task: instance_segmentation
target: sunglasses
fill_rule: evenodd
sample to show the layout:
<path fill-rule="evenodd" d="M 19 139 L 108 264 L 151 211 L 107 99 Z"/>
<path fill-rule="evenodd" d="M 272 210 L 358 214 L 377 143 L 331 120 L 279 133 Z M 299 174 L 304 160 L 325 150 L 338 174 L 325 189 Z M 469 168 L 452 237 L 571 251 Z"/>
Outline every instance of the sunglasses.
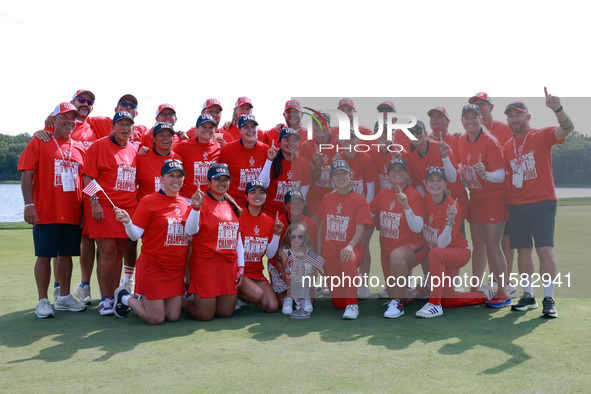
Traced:
<path fill-rule="evenodd" d="M 384 113 L 384 112 L 386 113 L 395 112 L 392 108 L 386 107 L 387 108 L 382 108 L 378 109 L 379 114 L 380 113 Z"/>
<path fill-rule="evenodd" d="M 182 165 L 182 161 L 181 161 L 177 159 L 168 159 L 164 161 L 163 164 L 174 163 Z"/>
<path fill-rule="evenodd" d="M 300 235 L 290 235 L 290 239 L 292 240 L 299 239 L 301 240 L 304 239 L 304 235 L 302 234 L 298 234 Z"/>
<path fill-rule="evenodd" d="M 119 102 L 119 106 L 124 107 L 128 107 L 133 110 L 137 108 L 137 104 L 124 101 L 120 101 L 122 102 Z"/>
<path fill-rule="evenodd" d="M 410 130 L 413 135 L 418 136 L 422 134 L 423 130 L 422 128 L 417 128 L 419 129 L 412 130 L 412 129 Z"/>
<path fill-rule="evenodd" d="M 78 102 L 81 104 L 86 104 L 90 106 L 93 106 L 94 102 L 93 100 L 82 98 L 84 97 L 77 97 Z"/>

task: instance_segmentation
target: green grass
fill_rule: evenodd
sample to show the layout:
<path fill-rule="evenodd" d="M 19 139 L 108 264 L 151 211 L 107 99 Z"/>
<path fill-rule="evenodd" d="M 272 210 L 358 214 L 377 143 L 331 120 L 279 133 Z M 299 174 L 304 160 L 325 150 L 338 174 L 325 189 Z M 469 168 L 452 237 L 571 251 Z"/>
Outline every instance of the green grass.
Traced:
<path fill-rule="evenodd" d="M 129 391 L 133 392 L 244 391 L 319 391 L 360 392 L 410 391 L 465 392 L 470 391 L 587 392 L 591 382 L 588 371 L 591 366 L 591 320 L 588 284 L 591 279 L 589 267 L 591 207 L 570 206 L 558 208 L 555 251 L 561 273 L 571 272 L 571 288 L 556 288 L 559 319 L 539 319 L 539 310 L 521 313 L 492 309 L 481 306 L 446 309 L 442 317 L 429 320 L 416 319 L 413 314 L 424 304 L 419 300 L 408 306 L 403 317 L 393 320 L 383 319 L 384 301 L 375 298 L 379 289 L 373 288 L 371 299 L 360 301 L 360 318 L 355 321 L 340 320 L 342 312 L 333 309 L 328 298 L 321 297 L 310 320 L 296 321 L 280 314 L 265 314 L 250 305 L 230 318 L 199 323 L 183 314 L 179 322 L 153 327 L 132 316 L 125 320 L 99 316 L 96 304 L 82 313 L 56 312 L 56 318 L 44 320 L 35 317 L 36 288 L 33 277 L 34 260 L 31 230 L 4 231 L 0 240 L 1 271 L 0 280 L 0 392 Z M 377 260 L 377 233 L 373 240 L 374 256 L 372 274 L 381 276 Z M 93 274 L 93 296 L 98 295 L 98 285 Z M 73 282 L 79 281 L 79 269 L 76 262 Z"/>
<path fill-rule="evenodd" d="M 567 198 L 559 199 L 557 205 L 560 206 L 568 206 L 587 205 L 591 205 L 591 198 L 587 197 L 577 197 L 573 198 Z"/>

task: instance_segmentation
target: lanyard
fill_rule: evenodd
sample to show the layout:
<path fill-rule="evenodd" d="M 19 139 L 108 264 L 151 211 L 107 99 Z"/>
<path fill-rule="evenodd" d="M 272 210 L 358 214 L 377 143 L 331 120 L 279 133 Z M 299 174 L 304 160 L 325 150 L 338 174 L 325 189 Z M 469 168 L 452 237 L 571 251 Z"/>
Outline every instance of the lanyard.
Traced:
<path fill-rule="evenodd" d="M 516 148 L 516 139 L 514 138 L 513 142 L 514 142 L 513 146 L 514 150 L 514 154 L 516 158 L 518 167 L 519 169 L 521 165 L 522 152 L 526 143 L 527 138 L 529 134 L 529 131 L 525 136 L 523 142 L 518 151 Z"/>
<path fill-rule="evenodd" d="M 70 162 L 71 161 L 72 149 L 72 141 L 70 138 L 70 148 L 69 153 L 67 158 L 65 157 L 54 135 L 52 133 L 52 138 L 56 145 L 56 146 L 58 149 L 63 160 Z"/>

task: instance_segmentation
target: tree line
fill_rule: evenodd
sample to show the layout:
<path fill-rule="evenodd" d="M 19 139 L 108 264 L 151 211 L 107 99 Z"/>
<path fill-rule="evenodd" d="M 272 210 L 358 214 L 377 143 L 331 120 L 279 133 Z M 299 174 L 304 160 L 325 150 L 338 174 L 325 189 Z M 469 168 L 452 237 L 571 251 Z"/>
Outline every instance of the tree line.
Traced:
<path fill-rule="evenodd" d="M 553 173 L 556 186 L 591 186 L 591 137 L 575 131 L 568 136 L 564 144 L 555 146 L 552 151 L 553 163 Z M 19 158 L 22 152 L 31 138 L 31 134 L 24 133 L 15 136 L 0 134 L 0 181 L 20 181 L 21 175 L 17 170 L 17 166 Z"/>

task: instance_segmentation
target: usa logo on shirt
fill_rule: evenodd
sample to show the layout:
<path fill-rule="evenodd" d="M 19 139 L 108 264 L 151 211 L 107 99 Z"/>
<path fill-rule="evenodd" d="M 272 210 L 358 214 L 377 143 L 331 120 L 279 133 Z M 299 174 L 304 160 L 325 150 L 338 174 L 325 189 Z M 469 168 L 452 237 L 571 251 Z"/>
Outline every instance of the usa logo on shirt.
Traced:
<path fill-rule="evenodd" d="M 180 208 L 177 205 L 174 209 L 175 214 L 178 216 L 180 216 L 181 212 Z"/>
<path fill-rule="evenodd" d="M 249 163 L 252 168 L 255 164 L 255 159 L 251 156 L 249 160 Z"/>
<path fill-rule="evenodd" d="M 287 177 L 289 181 L 290 180 L 291 182 L 292 178 L 292 172 L 290 169 L 287 173 Z"/>
<path fill-rule="evenodd" d="M 204 152 L 203 155 L 203 160 L 207 160 L 208 158 L 208 152 Z"/>
<path fill-rule="evenodd" d="M 431 214 L 429 218 L 429 225 L 432 225 L 433 221 L 434 217 L 433 219 L 433 214 Z"/>
<path fill-rule="evenodd" d="M 393 200 L 390 205 L 389 209 L 391 212 L 394 208 L 396 204 L 395 200 L 394 202 Z"/>
<path fill-rule="evenodd" d="M 342 205 L 340 202 L 337 207 L 337 214 L 340 214 L 342 210 Z"/>
<path fill-rule="evenodd" d="M 258 236 L 260 232 L 260 230 L 258 226 L 256 224 L 253 230 L 256 236 Z"/>

